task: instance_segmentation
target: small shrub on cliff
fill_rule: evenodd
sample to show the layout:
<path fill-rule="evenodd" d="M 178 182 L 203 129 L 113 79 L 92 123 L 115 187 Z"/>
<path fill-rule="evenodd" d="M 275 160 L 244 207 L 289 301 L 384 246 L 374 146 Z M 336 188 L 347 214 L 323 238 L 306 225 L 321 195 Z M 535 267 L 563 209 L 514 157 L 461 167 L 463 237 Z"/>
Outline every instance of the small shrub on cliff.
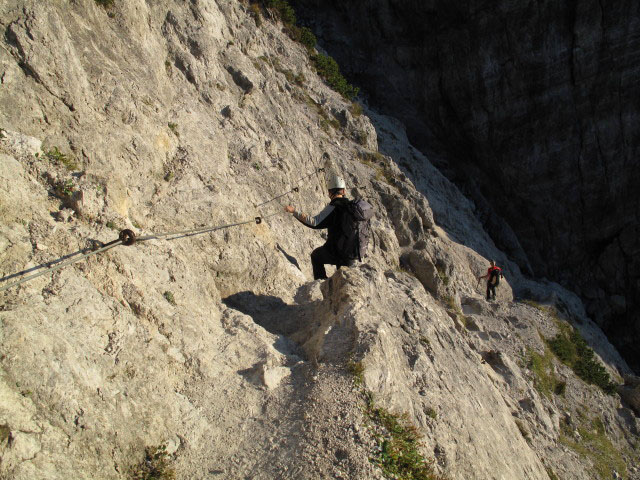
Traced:
<path fill-rule="evenodd" d="M 253 3 L 249 6 L 249 10 L 250 14 L 253 18 L 257 27 L 260 27 L 262 24 L 262 16 L 259 4 L 255 3 Z"/>
<path fill-rule="evenodd" d="M 611 378 L 604 367 L 596 359 L 592 349 L 587 344 L 575 328 L 569 327 L 547 342 L 549 346 L 560 360 L 574 371 L 576 375 L 586 382 L 599 387 L 606 393 L 610 395 L 614 394 L 616 390 L 616 386 L 611 380 Z"/>
<path fill-rule="evenodd" d="M 108 8 L 113 6 L 114 2 L 114 0 L 95 0 L 96 4 L 97 4 L 105 8 Z"/>
<path fill-rule="evenodd" d="M 357 102 L 352 102 L 351 106 L 349 108 L 350 113 L 356 118 L 361 116 L 363 112 L 363 108 L 361 104 Z"/>
<path fill-rule="evenodd" d="M 600 387 L 604 392 L 611 395 L 615 393 L 616 388 L 605 368 L 596 359 L 593 351 L 587 344 L 578 331 L 569 325 L 558 320 L 558 324 L 560 331 L 555 337 L 546 341 L 550 348 L 561 361 L 572 369 L 577 376 L 586 382 Z"/>
<path fill-rule="evenodd" d="M 295 25 L 297 19 L 296 18 L 294 9 L 290 6 L 286 0 L 263 0 L 265 7 L 276 11 L 282 21 L 286 25 Z"/>
<path fill-rule="evenodd" d="M 315 47 L 317 42 L 317 38 L 309 28 L 303 27 L 291 26 L 289 32 L 288 32 L 292 39 L 302 44 L 307 50 L 311 54 Z"/>
<path fill-rule="evenodd" d="M 176 123 L 172 122 L 168 122 L 168 127 L 176 137 L 179 137 L 178 126 Z"/>
<path fill-rule="evenodd" d="M 286 33 L 294 40 L 305 46 L 316 69 L 321 77 L 327 82 L 330 87 L 345 97 L 346 99 L 351 100 L 358 94 L 359 89 L 348 83 L 344 77 L 340 72 L 338 64 L 332 57 L 318 53 L 319 54 L 313 54 L 318 39 L 309 28 L 296 26 L 297 21 L 295 11 L 286 0 L 262 0 L 264 7 L 277 14 L 284 24 Z"/>
<path fill-rule="evenodd" d="M 176 478 L 174 469 L 171 464 L 169 455 L 168 455 L 164 446 L 158 447 L 147 447 L 145 450 L 145 458 L 138 466 L 134 467 L 131 473 L 131 480 L 173 480 Z"/>
<path fill-rule="evenodd" d="M 72 157 L 61 152 L 57 146 L 55 146 L 45 152 L 44 156 L 55 163 L 59 165 L 65 166 L 70 171 L 78 169 L 78 165 Z"/>
<path fill-rule="evenodd" d="M 318 73 L 327 83 L 331 88 L 350 100 L 354 98 L 358 93 L 359 89 L 348 83 L 344 76 L 340 72 L 338 64 L 332 57 L 319 53 L 311 56 L 311 59 Z"/>
<path fill-rule="evenodd" d="M 58 182 L 55 186 L 55 191 L 57 195 L 61 198 L 71 197 L 75 191 L 75 187 L 74 183 L 72 179 L 67 180 Z"/>

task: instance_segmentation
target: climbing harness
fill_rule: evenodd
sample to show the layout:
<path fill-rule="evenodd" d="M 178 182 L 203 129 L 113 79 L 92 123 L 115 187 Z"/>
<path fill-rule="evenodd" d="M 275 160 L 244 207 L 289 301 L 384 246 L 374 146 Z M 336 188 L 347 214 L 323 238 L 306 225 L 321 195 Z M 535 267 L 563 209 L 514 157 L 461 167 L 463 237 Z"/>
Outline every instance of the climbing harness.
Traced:
<path fill-rule="evenodd" d="M 58 259 L 30 269 L 0 278 L 0 282 L 7 280 L 45 266 L 50 267 L 35 274 L 30 275 L 0 287 L 0 292 L 14 287 L 48 273 L 53 272 L 91 256 L 104 252 L 120 245 L 129 246 L 151 240 L 158 239 L 173 240 L 244 225 L 252 223 L 259 224 L 264 220 L 285 213 L 281 211 L 265 215 L 257 216 L 252 219 L 230 224 L 198 227 L 193 229 L 155 234 L 137 237 L 133 231 L 129 229 L 122 230 L 117 239 L 102 245 L 98 248 L 86 253 L 86 249 L 61 258 L 71 258 L 65 261 Z M 298 184 L 319 172 L 325 168 L 319 168 L 298 180 L 292 189 L 253 207 L 258 208 L 283 197 L 293 192 L 299 192 Z"/>

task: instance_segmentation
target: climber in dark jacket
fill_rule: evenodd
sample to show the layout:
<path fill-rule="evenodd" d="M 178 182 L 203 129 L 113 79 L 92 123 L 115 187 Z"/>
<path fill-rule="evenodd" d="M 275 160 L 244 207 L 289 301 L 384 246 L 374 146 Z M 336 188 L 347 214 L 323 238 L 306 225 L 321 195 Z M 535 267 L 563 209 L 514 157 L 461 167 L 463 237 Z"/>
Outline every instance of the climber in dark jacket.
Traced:
<path fill-rule="evenodd" d="M 343 259 L 336 245 L 338 238 L 341 233 L 340 228 L 340 215 L 339 211 L 336 207 L 346 206 L 350 201 L 345 196 L 345 190 L 346 186 L 344 181 L 341 177 L 334 175 L 328 180 L 328 191 L 331 201 L 320 213 L 313 217 L 304 213 L 298 211 L 290 205 L 285 206 L 285 211 L 294 215 L 294 217 L 306 226 L 315 229 L 328 229 L 328 234 L 326 243 L 312 252 L 311 257 L 314 279 L 327 279 L 325 264 L 335 265 L 338 269 L 342 266 L 351 266 L 354 261 Z"/>
<path fill-rule="evenodd" d="M 487 286 L 486 295 L 487 301 L 491 300 L 493 297 L 494 301 L 496 297 L 496 292 L 495 290 L 499 283 L 500 278 L 504 278 L 503 273 L 501 268 L 496 266 L 495 261 L 491 259 L 490 266 L 487 271 L 487 274 L 482 276 L 478 277 L 479 280 L 486 278 L 487 280 Z"/>

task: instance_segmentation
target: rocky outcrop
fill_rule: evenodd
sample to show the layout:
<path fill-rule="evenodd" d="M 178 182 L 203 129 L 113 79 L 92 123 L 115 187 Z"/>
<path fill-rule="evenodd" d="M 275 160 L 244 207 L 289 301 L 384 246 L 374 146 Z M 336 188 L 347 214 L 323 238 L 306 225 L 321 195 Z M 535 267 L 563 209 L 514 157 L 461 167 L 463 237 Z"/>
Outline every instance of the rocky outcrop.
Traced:
<path fill-rule="evenodd" d="M 303 328 L 292 336 L 312 358 L 325 363 L 359 365 L 362 385 L 377 401 L 394 412 L 407 412 L 425 434 L 426 451 L 433 453 L 439 471 L 445 472 L 449 478 L 492 478 L 547 479 L 551 471 L 561 478 L 589 478 L 589 467 L 582 464 L 567 446 L 581 437 L 579 432 L 600 414 L 608 432 L 636 432 L 640 423 L 627 408 L 619 408 L 617 399 L 585 385 L 564 365 L 554 362 L 551 374 L 566 382 L 562 396 L 540 389 L 540 379 L 527 363 L 533 353 L 544 355 L 546 347 L 544 340 L 558 332 L 558 322 L 545 309 L 517 302 L 487 303 L 472 295 L 460 298 L 461 306 L 444 311 L 440 302 L 419 287 L 419 280 L 403 272 L 376 270 L 365 265 L 355 269 L 341 270 L 321 285 L 322 298 L 317 296 L 313 316 Z M 553 292 L 569 304 L 571 295 L 557 287 Z M 566 417 L 573 418 L 572 434 L 565 425 Z M 587 401 L 584 405 L 599 405 L 596 409 L 580 407 L 581 398 Z M 640 471 L 629 469 L 630 478 L 638 476 Z M 604 337 L 600 331 L 598 344 L 602 344 Z M 585 336 L 592 326 L 585 324 Z M 613 457 L 605 462 L 614 465 Z"/>
<path fill-rule="evenodd" d="M 638 123 L 640 93 L 636 78 L 640 41 L 635 33 L 640 27 L 640 4 L 628 0 L 612 5 L 590 0 L 549 4 L 498 2 L 489 9 L 474 3 L 452 6 L 450 2 L 377 0 L 358 2 L 299 0 L 300 11 L 319 36 L 322 44 L 337 60 L 352 82 L 364 88 L 375 106 L 405 122 L 410 140 L 473 198 L 480 218 L 499 246 L 525 270 L 572 286 L 586 302 L 589 314 L 602 326 L 630 362 L 639 370 L 637 350 L 640 334 L 637 314 L 640 291 L 636 280 L 640 271 L 638 185 L 640 170 L 636 161 L 640 146 Z"/>

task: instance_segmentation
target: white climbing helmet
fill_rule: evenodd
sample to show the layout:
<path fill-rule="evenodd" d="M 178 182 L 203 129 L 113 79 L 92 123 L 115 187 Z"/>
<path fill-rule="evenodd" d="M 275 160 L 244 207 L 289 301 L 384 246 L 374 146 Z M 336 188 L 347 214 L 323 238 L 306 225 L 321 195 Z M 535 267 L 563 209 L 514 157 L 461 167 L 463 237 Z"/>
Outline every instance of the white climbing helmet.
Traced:
<path fill-rule="evenodd" d="M 329 178 L 327 182 L 327 184 L 328 190 L 339 189 L 345 189 L 346 185 L 344 179 L 336 174 L 332 174 Z"/>

